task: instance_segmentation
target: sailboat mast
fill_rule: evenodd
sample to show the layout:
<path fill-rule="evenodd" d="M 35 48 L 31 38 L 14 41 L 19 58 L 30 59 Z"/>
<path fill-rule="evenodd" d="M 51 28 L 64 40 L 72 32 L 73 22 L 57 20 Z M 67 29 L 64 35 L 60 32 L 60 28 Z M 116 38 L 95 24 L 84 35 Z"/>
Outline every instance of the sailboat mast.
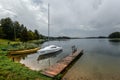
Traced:
<path fill-rule="evenodd" d="M 50 5 L 49 3 L 48 5 L 48 40 L 49 42 L 50 32 L 50 7 L 49 9 Z"/>

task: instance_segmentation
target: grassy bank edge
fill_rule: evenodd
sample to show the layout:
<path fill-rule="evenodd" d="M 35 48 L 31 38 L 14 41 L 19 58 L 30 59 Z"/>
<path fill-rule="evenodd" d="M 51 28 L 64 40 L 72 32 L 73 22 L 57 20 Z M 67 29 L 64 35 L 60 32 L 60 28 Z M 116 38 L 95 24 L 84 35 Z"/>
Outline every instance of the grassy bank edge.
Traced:
<path fill-rule="evenodd" d="M 6 56 L 8 53 L 8 51 L 7 50 L 3 51 L 2 48 L 7 48 L 7 46 L 9 46 L 8 42 L 12 43 L 10 44 L 22 43 L 20 42 L 12 41 L 1 39 L 0 40 L 0 80 L 52 80 L 52 79 L 41 74 L 40 71 L 35 71 L 31 70 L 23 65 L 19 63 L 14 62 Z M 36 41 L 29 41 L 33 43 L 39 43 Z"/>
<path fill-rule="evenodd" d="M 0 80 L 53 80 L 51 78 L 44 76 L 39 72 L 41 71 L 35 71 L 31 70 L 23 65 L 19 63 L 16 63 L 11 60 L 6 56 L 4 55 L 0 55 Z"/>

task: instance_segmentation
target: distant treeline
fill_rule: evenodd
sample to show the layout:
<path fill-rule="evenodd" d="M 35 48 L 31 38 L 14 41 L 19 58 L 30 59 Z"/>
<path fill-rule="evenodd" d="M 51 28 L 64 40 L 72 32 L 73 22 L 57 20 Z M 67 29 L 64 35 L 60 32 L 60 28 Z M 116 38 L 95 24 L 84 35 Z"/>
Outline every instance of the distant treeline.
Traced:
<path fill-rule="evenodd" d="M 19 40 L 24 42 L 30 40 L 34 40 L 42 38 L 44 38 L 44 36 L 40 34 L 39 33 L 37 30 L 31 31 L 33 30 L 29 30 L 25 27 L 27 26 L 25 26 L 22 24 L 21 24 L 17 21 L 13 21 L 8 17 L 9 18 L 4 18 L 0 20 L 0 38 L 11 40 Z"/>
<path fill-rule="evenodd" d="M 60 36 L 58 37 L 50 37 L 51 40 L 62 39 L 72 39 L 70 37 L 64 36 Z"/>
<path fill-rule="evenodd" d="M 120 32 L 115 32 L 111 33 L 108 37 L 111 38 L 120 38 Z"/>

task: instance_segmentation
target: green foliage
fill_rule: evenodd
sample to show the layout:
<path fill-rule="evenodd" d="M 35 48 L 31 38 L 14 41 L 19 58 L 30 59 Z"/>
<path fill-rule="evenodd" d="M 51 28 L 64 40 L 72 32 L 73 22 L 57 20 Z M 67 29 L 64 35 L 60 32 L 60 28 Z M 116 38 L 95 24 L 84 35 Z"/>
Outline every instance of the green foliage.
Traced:
<path fill-rule="evenodd" d="M 38 39 L 39 39 L 40 35 L 38 31 L 36 30 L 34 31 L 35 35 L 35 38 Z"/>
<path fill-rule="evenodd" d="M 8 54 L 8 52 L 6 51 L 1 51 L 0 49 L 0 56 L 3 55 L 1 56 L 5 55 L 4 56 Z"/>
<path fill-rule="evenodd" d="M 30 30 L 27 29 L 24 25 L 19 23 L 20 22 L 14 21 L 14 22 L 8 17 L 9 18 L 4 18 L 0 20 L 0 25 L 1 23 L 0 28 L 0 38 L 12 40 L 16 40 L 17 39 L 22 41 L 25 42 L 29 40 L 34 40 L 38 39 L 43 38 L 41 34 L 39 34 L 39 33 L 36 29 L 34 32 Z"/>
<path fill-rule="evenodd" d="M 14 33 L 14 38 L 17 39 L 15 38 L 20 38 L 21 34 L 21 29 L 22 29 L 20 24 L 18 23 L 20 22 L 15 21 L 14 23 L 13 21 Z"/>
<path fill-rule="evenodd" d="M 37 39 L 36 36 L 36 34 L 30 30 L 28 32 L 28 39 L 31 40 Z"/>
<path fill-rule="evenodd" d="M 2 27 L 0 25 L 0 38 L 4 37 L 4 34 L 2 30 Z"/>
<path fill-rule="evenodd" d="M 38 40 L 33 40 L 28 42 L 33 43 L 37 45 L 41 44 L 46 41 L 44 39 L 40 39 Z"/>
<path fill-rule="evenodd" d="M 29 40 L 28 36 L 28 32 L 26 26 L 21 33 L 21 41 L 25 42 Z"/>
<path fill-rule="evenodd" d="M 120 38 L 120 32 L 114 32 L 110 34 L 109 37 L 110 38 Z"/>
<path fill-rule="evenodd" d="M 54 80 L 61 80 L 61 79 L 63 75 L 62 74 L 58 74 L 58 75 L 54 77 Z"/>
<path fill-rule="evenodd" d="M 23 43 L 23 42 L 12 41 L 3 39 L 0 39 L 0 50 L 2 53 L 9 50 L 19 50 L 30 49 L 35 48 L 41 46 L 38 44 L 40 44 L 45 41 L 43 40 L 34 40 L 26 42 Z"/>
<path fill-rule="evenodd" d="M 14 32 L 13 23 L 11 19 L 9 18 L 4 18 L 6 19 L 1 19 L 0 23 L 1 21 L 1 24 L 2 30 L 5 35 L 4 38 L 12 40 L 14 37 L 13 38 Z"/>

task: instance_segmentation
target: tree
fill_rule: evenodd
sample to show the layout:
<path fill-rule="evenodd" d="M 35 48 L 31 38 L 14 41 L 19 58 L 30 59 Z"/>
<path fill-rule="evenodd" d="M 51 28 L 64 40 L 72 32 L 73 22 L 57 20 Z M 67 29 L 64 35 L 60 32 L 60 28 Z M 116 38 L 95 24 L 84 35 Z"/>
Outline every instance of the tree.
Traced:
<path fill-rule="evenodd" d="M 18 21 L 16 21 L 13 23 L 14 31 L 14 37 L 19 38 L 20 38 L 21 32 L 21 30 L 20 25 Z"/>
<path fill-rule="evenodd" d="M 28 32 L 28 39 L 30 40 L 34 40 L 35 38 L 35 33 L 33 33 L 30 29 Z"/>
<path fill-rule="evenodd" d="M 3 32 L 1 25 L 0 27 L 0 38 L 3 38 L 5 36 Z"/>
<path fill-rule="evenodd" d="M 38 31 L 36 30 L 34 31 L 35 35 L 35 39 L 39 39 L 40 37 L 40 35 Z"/>
<path fill-rule="evenodd" d="M 26 26 L 22 31 L 21 34 L 21 39 L 20 37 L 21 41 L 25 42 L 29 40 L 28 38 L 28 34 Z"/>
<path fill-rule="evenodd" d="M 41 34 L 39 36 L 40 39 L 45 39 L 46 37 Z"/>
<path fill-rule="evenodd" d="M 6 18 L 4 18 L 0 20 L 0 38 L 12 40 L 16 40 L 16 38 L 24 42 L 29 40 L 40 39 L 38 38 L 42 37 L 40 38 L 45 37 L 40 34 L 39 33 L 37 30 L 34 30 L 34 32 L 30 30 L 28 32 L 28 30 L 23 24 L 21 25 L 18 21 L 14 21 L 14 22 L 8 17 Z"/>
<path fill-rule="evenodd" d="M 9 18 L 1 19 L 1 26 L 4 34 L 5 34 L 4 38 L 8 39 L 13 40 L 14 36 L 13 35 L 14 33 L 13 24 L 12 20 L 8 17 Z"/>
<path fill-rule="evenodd" d="M 120 32 L 114 32 L 110 34 L 109 37 L 110 38 L 120 38 Z"/>

